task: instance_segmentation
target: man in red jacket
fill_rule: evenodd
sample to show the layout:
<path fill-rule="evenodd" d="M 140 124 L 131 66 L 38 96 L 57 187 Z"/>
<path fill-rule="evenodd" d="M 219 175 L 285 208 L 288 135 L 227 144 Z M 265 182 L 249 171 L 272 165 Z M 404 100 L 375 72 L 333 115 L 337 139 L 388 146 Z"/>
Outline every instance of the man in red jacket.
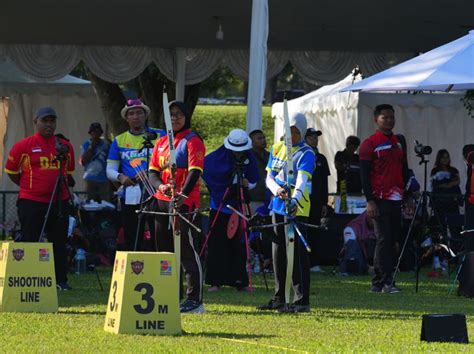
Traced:
<path fill-rule="evenodd" d="M 374 111 L 374 120 L 377 126 L 377 131 L 362 142 L 360 149 L 361 183 L 367 200 L 367 216 L 373 219 L 376 238 L 376 244 L 374 260 L 374 267 L 375 275 L 372 281 L 371 292 L 397 293 L 401 291 L 392 284 L 395 255 L 394 246 L 401 233 L 401 206 L 404 195 L 405 186 L 408 180 L 408 169 L 406 153 L 399 138 L 393 132 L 395 121 L 395 115 L 393 107 L 387 104 L 377 105 Z"/>
<path fill-rule="evenodd" d="M 34 116 L 35 134 L 25 138 L 14 144 L 9 154 L 5 167 L 5 171 L 13 182 L 20 187 L 17 205 L 19 219 L 21 226 L 22 242 L 38 242 L 50 201 L 52 201 L 52 206 L 46 224 L 45 230 L 48 241 L 53 243 L 53 247 L 57 285 L 59 290 L 71 290 L 67 282 L 67 262 L 66 245 L 69 215 L 69 194 L 65 182 L 52 200 L 53 194 L 58 176 L 62 174 L 68 181 L 68 175 L 74 171 L 74 152 L 70 142 L 54 135 L 56 127 L 57 113 L 50 107 L 41 107 Z"/>

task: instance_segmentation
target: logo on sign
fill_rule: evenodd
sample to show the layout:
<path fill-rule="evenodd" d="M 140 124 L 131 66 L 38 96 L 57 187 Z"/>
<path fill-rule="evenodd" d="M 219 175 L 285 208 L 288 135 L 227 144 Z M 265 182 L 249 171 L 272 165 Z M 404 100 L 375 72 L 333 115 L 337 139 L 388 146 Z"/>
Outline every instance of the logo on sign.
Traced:
<path fill-rule="evenodd" d="M 50 257 L 49 250 L 47 249 L 41 249 L 40 247 L 39 252 L 39 261 L 45 262 L 49 262 Z"/>
<path fill-rule="evenodd" d="M 144 268 L 144 262 L 142 261 L 132 261 L 131 264 L 132 269 L 133 273 L 137 275 L 141 274 Z"/>
<path fill-rule="evenodd" d="M 160 273 L 161 275 L 168 276 L 172 274 L 172 267 L 170 262 L 166 260 L 163 260 L 159 262 L 161 266 Z"/>
<path fill-rule="evenodd" d="M 122 259 L 121 262 L 121 266 L 120 273 L 123 274 L 124 274 L 125 268 L 125 259 Z"/>
<path fill-rule="evenodd" d="M 22 260 L 24 256 L 24 249 L 13 249 L 12 252 L 12 254 L 15 260 L 18 261 Z"/>

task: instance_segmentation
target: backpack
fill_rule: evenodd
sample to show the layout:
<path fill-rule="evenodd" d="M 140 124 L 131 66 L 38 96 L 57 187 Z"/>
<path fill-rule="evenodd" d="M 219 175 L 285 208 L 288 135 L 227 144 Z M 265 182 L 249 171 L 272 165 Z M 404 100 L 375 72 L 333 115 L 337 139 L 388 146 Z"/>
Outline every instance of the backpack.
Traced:
<path fill-rule="evenodd" d="M 345 274 L 360 275 L 367 274 L 368 266 L 357 240 L 348 240 L 343 247 L 342 252 L 341 250 L 342 256 L 340 260 L 339 268 L 339 272 Z"/>

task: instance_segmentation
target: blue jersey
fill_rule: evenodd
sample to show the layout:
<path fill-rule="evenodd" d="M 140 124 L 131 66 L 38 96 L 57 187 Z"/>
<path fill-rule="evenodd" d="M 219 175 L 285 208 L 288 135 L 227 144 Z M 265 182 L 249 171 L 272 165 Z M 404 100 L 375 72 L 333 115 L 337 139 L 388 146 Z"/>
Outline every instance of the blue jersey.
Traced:
<path fill-rule="evenodd" d="M 293 179 L 290 183 L 293 191 L 298 174 L 303 173 L 308 176 L 308 182 L 303 191 L 303 196 L 299 202 L 301 206 L 297 212 L 297 216 L 309 216 L 310 206 L 310 201 L 309 194 L 311 179 L 315 166 L 315 154 L 312 148 L 303 142 L 293 145 Z M 285 142 L 277 142 L 272 148 L 266 170 L 274 176 L 276 181 L 280 186 L 284 186 L 286 183 L 284 172 L 287 162 L 287 156 Z M 269 207 L 273 212 L 282 215 L 286 215 L 285 208 L 285 202 L 280 198 L 274 196 L 271 201 Z"/>
<path fill-rule="evenodd" d="M 148 170 L 146 159 L 147 155 L 147 149 L 140 150 L 142 149 L 144 140 L 143 138 L 143 134 L 134 135 L 130 131 L 126 131 L 115 138 L 112 143 L 108 156 L 107 163 L 118 164 L 120 172 L 131 178 L 135 177 L 137 173 L 130 163 L 133 160 L 137 159 L 141 160 L 141 165 L 139 168 L 146 171 Z M 158 135 L 157 139 L 166 134 L 164 130 L 151 128 L 146 128 L 146 132 L 154 132 Z M 149 158 L 151 159 L 153 148 L 149 148 Z M 153 145 L 156 140 L 152 141 Z"/>

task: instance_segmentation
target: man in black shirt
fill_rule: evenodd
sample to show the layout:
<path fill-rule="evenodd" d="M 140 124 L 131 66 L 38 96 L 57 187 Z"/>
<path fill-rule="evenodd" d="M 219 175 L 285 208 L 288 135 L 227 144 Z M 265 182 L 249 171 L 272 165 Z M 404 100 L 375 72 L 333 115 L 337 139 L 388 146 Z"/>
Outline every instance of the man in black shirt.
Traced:
<path fill-rule="evenodd" d="M 342 151 L 338 151 L 335 156 L 335 167 L 337 171 L 337 192 L 340 193 L 340 184 L 342 180 L 346 180 L 346 189 L 347 193 L 362 193 L 360 177 L 359 155 L 356 152 L 360 144 L 360 139 L 355 136 L 349 136 L 346 140 L 346 148 Z"/>
<path fill-rule="evenodd" d="M 326 157 L 318 151 L 318 139 L 322 134 L 322 132 L 313 128 L 308 128 L 305 137 L 306 143 L 313 148 L 316 156 L 316 160 L 315 169 L 312 175 L 310 201 L 311 206 L 309 220 L 311 224 L 320 225 L 322 217 L 326 216 L 327 212 L 328 194 L 328 176 L 331 175 Z M 311 271 L 322 271 L 318 264 L 318 260 L 315 253 L 313 251 L 310 255 Z M 316 234 L 317 230 L 313 229 L 308 229 L 309 236 L 308 241 L 312 249 L 316 249 Z"/>

